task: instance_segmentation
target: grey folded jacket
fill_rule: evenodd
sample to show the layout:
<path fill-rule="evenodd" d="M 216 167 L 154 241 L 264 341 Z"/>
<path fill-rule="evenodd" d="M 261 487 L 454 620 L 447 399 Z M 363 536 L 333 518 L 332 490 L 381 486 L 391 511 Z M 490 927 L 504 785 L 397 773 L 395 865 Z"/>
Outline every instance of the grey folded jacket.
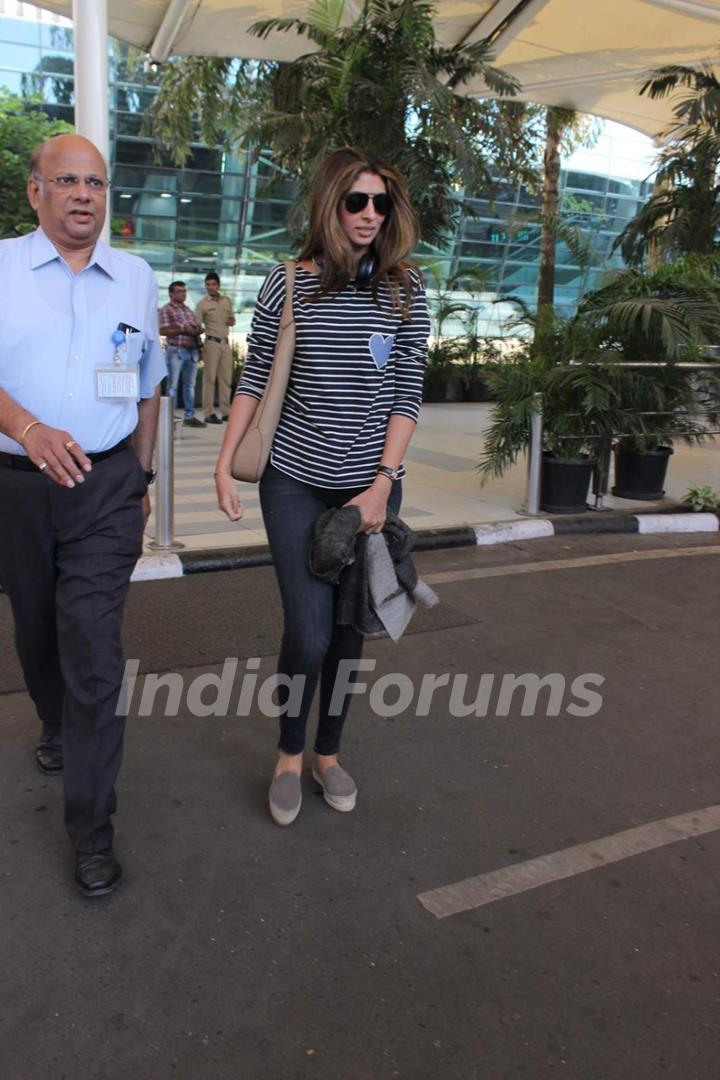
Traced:
<path fill-rule="evenodd" d="M 310 569 L 318 578 L 339 587 L 336 621 L 344 625 L 351 625 L 365 635 L 386 632 L 396 642 L 406 628 L 418 602 L 429 608 L 438 602 L 438 597 L 425 583 L 419 580 L 410 553 L 416 540 L 413 531 L 390 510 L 382 533 L 368 536 L 357 531 L 361 523 L 360 510 L 354 506 L 326 510 L 316 521 L 309 556 Z"/>

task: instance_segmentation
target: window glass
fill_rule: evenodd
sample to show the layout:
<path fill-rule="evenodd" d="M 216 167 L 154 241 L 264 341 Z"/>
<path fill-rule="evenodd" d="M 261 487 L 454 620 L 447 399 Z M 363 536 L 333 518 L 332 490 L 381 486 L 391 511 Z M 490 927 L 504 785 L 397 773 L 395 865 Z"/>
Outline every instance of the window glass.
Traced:
<path fill-rule="evenodd" d="M 116 153 L 118 162 L 126 164 L 156 165 L 155 156 L 152 144 L 148 141 L 125 139 L 117 139 Z M 175 173 L 175 169 L 166 171 Z"/>
<path fill-rule="evenodd" d="M 60 54 L 56 52 L 50 52 L 44 51 L 37 65 L 38 70 L 49 73 L 56 73 L 66 75 L 72 78 L 74 75 L 74 59 L 72 53 Z"/>
<path fill-rule="evenodd" d="M 55 26 L 46 24 L 41 24 L 38 28 L 41 42 L 45 48 L 59 50 L 72 53 L 74 46 L 74 35 L 72 27 Z"/>
<path fill-rule="evenodd" d="M 142 130 L 143 118 L 141 115 L 124 112 L 116 112 L 116 126 L 118 135 L 124 135 L 139 136 Z"/>
<path fill-rule="evenodd" d="M 155 218 L 140 216 L 134 219 L 134 221 L 137 238 L 144 240 L 162 240 L 168 242 L 174 241 L 175 237 L 175 222 L 174 218 L 165 220 L 159 217 Z M 173 252 L 168 252 L 169 256 Z"/>
<path fill-rule="evenodd" d="M 23 77 L 22 73 L 16 71 L 0 70 L 0 84 L 14 94 L 22 94 L 22 83 Z"/>
<path fill-rule="evenodd" d="M 41 41 L 40 25 L 29 21 L 9 18 L 1 18 L 0 23 L 0 40 L 4 43 L 10 43 L 30 45 L 39 45 Z"/>
<path fill-rule="evenodd" d="M 591 192 L 605 192 L 607 189 L 608 180 L 606 176 L 574 172 L 569 172 L 565 174 L 567 186 L 578 189 Z"/>
<path fill-rule="evenodd" d="M 221 167 L 223 154 L 219 148 L 212 148 L 193 145 L 190 155 L 185 164 L 188 169 L 195 169 L 208 172 L 219 173 Z"/>
<path fill-rule="evenodd" d="M 116 107 L 128 112 L 144 114 L 150 109 L 156 93 L 154 89 L 124 84 L 118 84 L 115 88 Z"/>
<path fill-rule="evenodd" d="M 186 167 L 182 170 L 181 179 L 181 187 L 184 193 L 213 194 L 220 194 L 222 190 L 222 176 L 218 173 L 201 172 L 196 169 Z"/>
<path fill-rule="evenodd" d="M 39 95 L 48 103 L 69 106 L 74 106 L 74 82 L 72 74 L 45 73 L 42 69 L 38 69 L 22 75 L 21 80 L 22 96 Z M 69 70 L 72 72 L 72 62 Z"/>
<path fill-rule="evenodd" d="M 37 64 L 39 60 L 39 51 L 38 47 L 32 47 L 0 40 L 0 67 L 27 72 L 31 71 Z"/>

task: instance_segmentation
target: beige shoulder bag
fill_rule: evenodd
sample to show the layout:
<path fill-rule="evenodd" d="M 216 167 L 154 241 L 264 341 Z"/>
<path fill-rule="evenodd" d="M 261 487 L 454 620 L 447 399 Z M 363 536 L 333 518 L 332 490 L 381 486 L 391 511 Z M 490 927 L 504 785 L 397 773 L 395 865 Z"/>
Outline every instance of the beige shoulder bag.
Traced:
<path fill-rule="evenodd" d="M 286 262 L 286 292 L 271 369 L 263 396 L 246 431 L 234 452 L 231 465 L 231 474 L 235 479 L 252 483 L 258 482 L 266 467 L 272 443 L 280 418 L 288 385 L 295 347 L 295 327 L 293 309 L 293 298 L 295 271 L 295 262 Z"/>

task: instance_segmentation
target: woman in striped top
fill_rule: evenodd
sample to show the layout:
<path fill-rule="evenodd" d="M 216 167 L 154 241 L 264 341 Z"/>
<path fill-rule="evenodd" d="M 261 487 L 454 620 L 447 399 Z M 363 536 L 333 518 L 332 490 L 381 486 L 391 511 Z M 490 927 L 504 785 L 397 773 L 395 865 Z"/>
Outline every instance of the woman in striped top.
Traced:
<path fill-rule="evenodd" d="M 357 794 L 355 783 L 338 763 L 340 737 L 350 699 L 345 680 L 362 653 L 362 635 L 353 628 L 334 623 L 334 587 L 313 577 L 307 565 L 314 521 L 328 507 L 358 506 L 364 533 L 381 532 L 388 507 L 398 512 L 401 499 L 402 460 L 414 430 L 420 404 L 429 325 L 421 274 L 405 261 L 417 242 L 417 222 L 401 177 L 392 167 L 354 148 L 345 148 L 330 155 L 316 175 L 311 192 L 309 233 L 298 260 L 293 300 L 296 346 L 287 394 L 268 465 L 259 485 L 262 511 L 283 602 L 285 625 L 278 669 L 285 710 L 280 723 L 279 755 L 270 792 L 270 810 L 278 824 L 290 824 L 302 805 L 300 784 L 307 715 L 320 679 L 320 707 L 313 772 L 329 804 L 339 810 L 353 810 Z M 231 458 L 262 396 L 270 371 L 285 294 L 285 270 L 282 264 L 272 269 L 260 290 L 248 340 L 248 356 L 219 457 L 215 475 L 219 505 L 231 520 L 238 520 L 243 512 L 230 471 Z"/>

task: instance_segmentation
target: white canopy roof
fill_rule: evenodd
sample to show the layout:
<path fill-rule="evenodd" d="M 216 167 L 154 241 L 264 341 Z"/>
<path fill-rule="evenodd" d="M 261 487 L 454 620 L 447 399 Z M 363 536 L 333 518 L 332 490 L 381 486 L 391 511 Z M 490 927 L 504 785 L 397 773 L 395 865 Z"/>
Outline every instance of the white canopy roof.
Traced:
<path fill-rule="evenodd" d="M 691 65 L 704 60 L 720 64 L 720 0 L 467 0 L 437 0 L 436 26 L 439 38 L 447 45 L 493 37 L 496 62 L 522 82 L 522 98 L 539 103 L 561 105 L 617 121 L 655 136 L 671 116 L 668 102 L 653 102 L 637 93 L 640 78 L 655 67 L 673 63 Z M 288 59 L 307 48 L 307 40 L 291 34 L 273 34 L 264 42 L 248 34 L 248 27 L 260 18 L 304 16 L 308 5 L 302 0 L 266 0 L 261 4 L 239 0 L 108 0 L 108 27 L 111 34 L 150 52 L 154 59 L 163 60 L 169 55 L 212 55 Z M 72 17 L 72 0 L 36 0 L 37 6 Z M 481 85 L 469 88 L 482 93 Z"/>

